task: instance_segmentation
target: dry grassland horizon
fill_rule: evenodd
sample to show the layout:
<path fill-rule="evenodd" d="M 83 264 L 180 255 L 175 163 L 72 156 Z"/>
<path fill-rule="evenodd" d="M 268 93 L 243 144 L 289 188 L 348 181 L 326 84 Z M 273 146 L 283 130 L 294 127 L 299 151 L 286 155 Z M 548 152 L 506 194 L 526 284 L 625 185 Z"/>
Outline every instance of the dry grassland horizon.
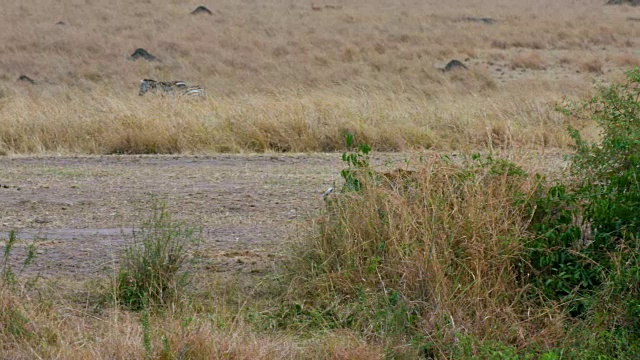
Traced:
<path fill-rule="evenodd" d="M 453 149 L 566 147 L 569 143 L 565 120 L 553 110 L 563 97 L 578 98 L 590 93 L 595 85 L 619 79 L 623 71 L 640 63 L 638 47 L 639 23 L 625 20 L 638 15 L 639 9 L 625 6 L 603 6 L 603 1 L 495 1 L 489 2 L 383 1 L 234 1 L 218 4 L 163 0 L 136 2 L 63 1 L 54 3 L 38 0 L 27 4 L 2 1 L 0 45 L 0 153 L 12 154 L 260 152 L 265 151 L 331 151 L 343 149 L 343 134 L 350 131 L 380 150 L 402 151 L 418 148 Z M 142 78 L 185 81 L 205 86 L 208 95 L 200 101 L 158 96 L 138 97 L 136 88 Z M 129 55 L 139 47 L 158 57 L 158 61 L 130 60 Z M 443 72 L 439 69 L 454 58 L 466 64 L 468 71 Z M 189 15 L 199 4 L 207 6 L 213 14 Z M 489 17 L 496 22 L 469 21 L 468 17 Z M 37 85 L 17 80 L 22 74 L 34 79 Z"/>

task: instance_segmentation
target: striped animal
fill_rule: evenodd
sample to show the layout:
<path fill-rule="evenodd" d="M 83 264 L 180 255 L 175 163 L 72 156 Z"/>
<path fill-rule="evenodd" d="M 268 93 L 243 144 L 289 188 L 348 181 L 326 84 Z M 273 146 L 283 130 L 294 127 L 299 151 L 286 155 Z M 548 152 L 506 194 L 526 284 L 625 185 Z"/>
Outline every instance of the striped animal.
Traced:
<path fill-rule="evenodd" d="M 182 81 L 163 82 L 150 79 L 144 79 L 140 81 L 139 94 L 141 96 L 147 93 L 156 93 L 160 91 L 164 94 L 177 94 L 189 96 L 204 96 L 204 88 L 197 86 L 188 86 L 186 82 Z"/>

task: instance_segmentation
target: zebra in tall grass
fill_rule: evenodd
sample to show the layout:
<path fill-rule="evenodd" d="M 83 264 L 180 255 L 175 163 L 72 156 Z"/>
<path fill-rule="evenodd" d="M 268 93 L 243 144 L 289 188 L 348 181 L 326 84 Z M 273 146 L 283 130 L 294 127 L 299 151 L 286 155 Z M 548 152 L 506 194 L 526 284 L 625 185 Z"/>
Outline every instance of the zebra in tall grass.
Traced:
<path fill-rule="evenodd" d="M 149 92 L 154 93 L 160 91 L 164 94 L 178 94 L 188 96 L 204 96 L 204 88 L 197 86 L 188 86 L 186 82 L 182 81 L 163 82 L 150 79 L 144 79 L 140 81 L 139 94 L 141 96 Z"/>

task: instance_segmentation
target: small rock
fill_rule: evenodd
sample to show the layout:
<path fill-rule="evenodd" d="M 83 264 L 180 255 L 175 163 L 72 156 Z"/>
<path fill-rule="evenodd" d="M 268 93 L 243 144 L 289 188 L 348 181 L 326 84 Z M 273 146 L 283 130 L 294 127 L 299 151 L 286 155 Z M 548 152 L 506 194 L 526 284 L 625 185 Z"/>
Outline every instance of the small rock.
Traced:
<path fill-rule="evenodd" d="M 37 84 L 36 83 L 36 81 L 31 78 L 30 77 L 25 75 L 21 75 L 17 80 L 18 81 L 22 81 L 27 82 L 33 85 Z"/>
<path fill-rule="evenodd" d="M 207 7 L 203 6 L 199 6 L 189 14 L 193 15 L 197 15 L 202 14 L 212 15 L 212 13 Z"/>
<path fill-rule="evenodd" d="M 54 25 L 63 26 L 67 24 L 63 21 L 59 21 Z"/>
<path fill-rule="evenodd" d="M 610 0 L 605 4 L 608 5 L 625 5 L 636 6 L 640 5 L 640 0 Z"/>
<path fill-rule="evenodd" d="M 460 20 L 464 21 L 473 22 L 477 22 L 486 24 L 490 25 L 495 23 L 498 21 L 494 19 L 486 17 L 465 17 Z"/>
<path fill-rule="evenodd" d="M 447 64 L 442 71 L 447 72 L 455 70 L 466 70 L 467 68 L 463 63 L 459 61 L 454 59 L 455 60 L 452 60 L 448 63 Z"/>
<path fill-rule="evenodd" d="M 132 60 L 136 60 L 141 59 L 149 61 L 156 61 L 157 59 L 158 58 L 151 54 L 149 52 L 142 48 L 138 48 L 131 54 L 130 59 Z"/>

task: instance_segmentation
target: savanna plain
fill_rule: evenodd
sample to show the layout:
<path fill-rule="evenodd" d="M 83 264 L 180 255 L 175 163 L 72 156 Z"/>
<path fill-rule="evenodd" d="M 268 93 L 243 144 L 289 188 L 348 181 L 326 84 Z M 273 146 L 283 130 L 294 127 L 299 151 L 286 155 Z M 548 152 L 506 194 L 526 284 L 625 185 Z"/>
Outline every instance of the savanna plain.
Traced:
<path fill-rule="evenodd" d="M 169 0 L 121 1 L 73 0 L 20 2 L 0 0 L 0 243 L 0 359 L 640 359 L 640 281 L 638 168 L 640 147 L 639 90 L 640 8 L 591 0 L 392 1 L 388 0 L 351 1 L 235 0 L 205 3 Z M 201 96 L 182 96 L 179 92 L 138 94 L 140 79 L 186 82 L 206 89 Z M 131 58 L 137 48 L 145 48 L 155 59 Z M 464 67 L 446 68 L 450 60 L 458 60 Z M 211 12 L 190 13 L 202 4 Z"/>

